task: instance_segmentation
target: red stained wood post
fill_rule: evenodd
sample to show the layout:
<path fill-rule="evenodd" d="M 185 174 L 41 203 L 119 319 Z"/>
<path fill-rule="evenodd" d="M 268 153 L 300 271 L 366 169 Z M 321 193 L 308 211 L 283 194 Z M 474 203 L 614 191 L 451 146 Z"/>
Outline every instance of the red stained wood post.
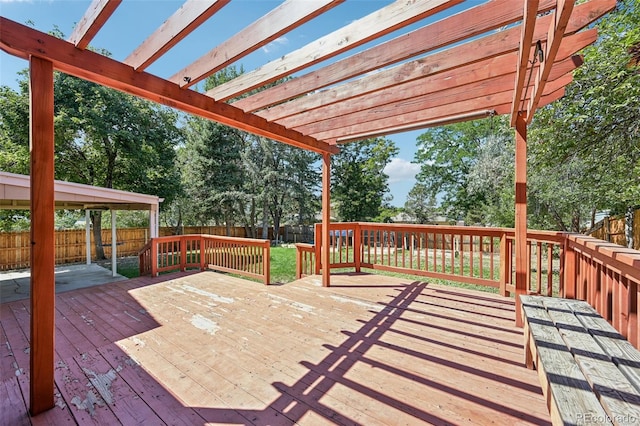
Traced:
<path fill-rule="evenodd" d="M 269 286 L 270 282 L 270 241 L 266 241 L 262 251 L 263 264 L 263 268 L 264 284 Z"/>
<path fill-rule="evenodd" d="M 506 233 L 503 233 L 500 240 L 500 284 L 499 291 L 501 296 L 507 297 L 511 294 L 507 289 L 507 284 L 510 284 L 511 272 L 511 253 L 508 249 L 508 241 Z"/>
<path fill-rule="evenodd" d="M 571 299 L 576 299 L 576 287 L 577 283 L 576 274 L 576 255 L 568 237 L 566 237 L 564 244 L 564 281 L 563 290 L 560 296 Z"/>
<path fill-rule="evenodd" d="M 322 283 L 324 287 L 330 287 L 330 233 L 330 177 L 330 153 L 323 153 L 322 182 L 322 246 L 321 253 L 322 275 Z"/>
<path fill-rule="evenodd" d="M 515 266 L 516 326 L 523 327 L 523 322 L 521 304 L 519 296 L 527 293 L 527 276 L 528 272 L 527 261 L 527 173 L 527 151 L 526 147 L 527 133 L 526 116 L 519 112 L 516 119 L 516 143 L 515 166 Z"/>
<path fill-rule="evenodd" d="M 51 62 L 31 56 L 30 61 L 30 141 L 31 163 L 31 287 L 30 362 L 30 413 L 35 415 L 54 407 L 54 349 L 55 275 L 54 197 L 54 104 L 53 67 Z"/>
<path fill-rule="evenodd" d="M 315 257 L 314 274 L 319 276 L 321 268 L 321 254 L 320 250 L 322 246 L 322 238 L 321 231 L 322 233 L 322 228 L 321 224 L 316 223 L 314 227 L 314 253 Z"/>
<path fill-rule="evenodd" d="M 362 235 L 361 237 L 362 230 L 360 224 L 356 222 L 353 237 L 353 252 L 355 267 L 355 272 L 361 272 L 361 265 L 363 248 L 362 247 Z"/>

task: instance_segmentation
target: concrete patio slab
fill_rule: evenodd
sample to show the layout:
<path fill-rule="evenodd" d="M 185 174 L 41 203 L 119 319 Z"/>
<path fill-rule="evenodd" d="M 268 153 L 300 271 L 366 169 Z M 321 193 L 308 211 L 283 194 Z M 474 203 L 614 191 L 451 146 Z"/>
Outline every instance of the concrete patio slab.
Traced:
<path fill-rule="evenodd" d="M 56 293 L 118 281 L 128 279 L 121 275 L 113 276 L 112 271 L 95 264 L 88 265 L 84 264 L 78 265 L 63 265 L 56 267 L 55 274 L 55 286 Z M 0 303 L 9 302 L 22 299 L 26 299 L 30 297 L 30 270 L 8 272 L 0 273 Z"/>

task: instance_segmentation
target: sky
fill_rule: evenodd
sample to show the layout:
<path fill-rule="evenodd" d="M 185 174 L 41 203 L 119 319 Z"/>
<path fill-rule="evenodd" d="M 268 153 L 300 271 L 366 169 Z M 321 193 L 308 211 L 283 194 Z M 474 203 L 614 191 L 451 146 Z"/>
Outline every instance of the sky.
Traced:
<path fill-rule="evenodd" d="M 233 1 L 147 69 L 151 73 L 164 78 L 169 78 L 187 64 L 191 63 L 225 39 L 237 32 L 278 5 L 281 1 L 267 0 L 231 0 Z M 107 49 L 115 59 L 122 61 L 184 3 L 180 0 L 124 0 L 106 25 L 91 42 L 93 46 Z M 372 12 L 388 4 L 392 0 L 348 0 L 342 4 L 299 28 L 288 33 L 239 61 L 236 65 L 250 71 Z M 71 34 L 75 24 L 79 21 L 90 4 L 90 0 L 0 0 L 0 15 L 20 23 L 32 26 L 39 30 L 47 32 L 57 28 L 67 37 Z M 415 183 L 415 177 L 420 167 L 412 162 L 416 149 L 416 139 L 422 130 L 387 136 L 399 147 L 399 153 L 384 170 L 389 177 L 391 205 L 400 207 L 404 205 L 408 193 Z M 17 89 L 18 72 L 28 67 L 28 62 L 0 51 L 0 84 Z M 443 16 L 437 15 L 434 20 Z"/>

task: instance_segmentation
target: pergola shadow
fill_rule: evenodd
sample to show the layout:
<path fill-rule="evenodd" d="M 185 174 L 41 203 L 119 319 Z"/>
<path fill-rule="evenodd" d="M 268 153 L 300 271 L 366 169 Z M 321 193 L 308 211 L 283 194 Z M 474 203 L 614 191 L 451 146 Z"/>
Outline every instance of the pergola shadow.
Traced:
<path fill-rule="evenodd" d="M 422 302 L 433 296 L 437 302 L 440 289 L 421 281 L 405 282 L 372 275 L 368 286 L 346 284 L 332 293 L 299 283 L 268 289 L 249 282 L 211 272 L 143 278 L 57 295 L 57 407 L 33 418 L 56 422 L 71 417 L 77 422 L 129 422 L 152 421 L 181 424 L 227 423 L 232 424 L 368 424 L 399 419 L 413 423 L 450 424 L 459 416 L 472 415 L 477 420 L 492 418 L 535 424 L 548 423 L 540 390 L 531 371 L 533 380 L 523 380 L 510 372 L 522 366 L 497 353 L 487 353 L 480 345 L 511 347 L 510 341 L 442 324 L 470 314 L 454 309 L 450 315 L 441 314 Z M 27 346 L 28 313 L 21 302 L 2 305 L 3 330 L 13 330 L 6 335 L 23 375 L 14 378 L 3 372 L 3 390 L 26 393 L 29 375 L 28 356 L 17 343 L 11 315 Z M 202 316 L 200 326 L 217 317 L 220 305 L 230 312 L 228 322 L 256 333 L 256 342 L 244 350 L 242 341 L 247 335 L 225 330 L 227 322 L 219 321 L 220 333 L 204 334 L 177 319 L 171 324 L 167 322 L 171 316 L 160 302 L 172 294 L 176 297 L 171 303 L 192 314 Z M 525 409 L 530 402 L 511 403 L 496 395 L 479 393 L 473 390 L 478 383 L 516 390 L 538 404 L 542 410 Z M 283 336 L 288 319 L 282 317 L 291 313 L 308 312 L 301 321 L 308 323 L 309 345 L 299 342 L 306 327 L 291 326 L 292 336 Z M 21 411 L 16 403 L 7 421 L 17 425 L 29 421 L 23 402 Z M 499 370 L 463 361 L 465 356 L 480 357 L 503 367 Z M 227 298 L 234 292 L 237 302 L 207 306 L 207 297 Z M 275 301 L 278 305 L 265 315 L 263 327 L 253 328 L 261 319 L 255 315 Z M 320 333 L 311 331 L 329 311 L 334 317 Z M 456 300 L 456 291 L 451 289 L 451 299 L 441 306 L 446 312 L 448 303 L 464 302 L 466 291 Z M 206 305 L 210 315 L 196 313 L 191 304 Z M 275 343 L 261 354 L 253 349 L 270 341 Z M 495 332 L 508 336 L 513 330 L 496 326 Z M 190 337 L 176 336 L 175 330 L 194 331 Z M 378 290 L 376 302 L 364 293 Z M 449 371 L 458 371 L 459 378 L 446 377 Z M 194 293 L 189 300 L 179 292 Z M 252 299 L 255 311 L 243 299 Z M 479 320 L 468 327 L 482 327 Z M 191 356 L 185 352 L 189 347 L 195 348 Z M 427 347 L 439 348 L 438 352 L 428 351 Z M 310 307 L 310 301 L 324 299 Z M 479 341 L 466 343 L 473 336 Z M 287 349 L 299 346 L 299 352 Z M 512 351 L 522 351 L 515 344 Z"/>

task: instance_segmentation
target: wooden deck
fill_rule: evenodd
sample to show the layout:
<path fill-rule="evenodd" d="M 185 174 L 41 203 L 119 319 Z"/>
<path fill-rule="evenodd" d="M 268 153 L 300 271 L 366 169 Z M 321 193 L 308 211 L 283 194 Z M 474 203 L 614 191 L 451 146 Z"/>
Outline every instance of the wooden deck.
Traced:
<path fill-rule="evenodd" d="M 549 424 L 549 418 L 536 373 L 523 367 L 522 331 L 514 327 L 514 301 L 490 294 L 374 275 L 332 276 L 332 288 L 322 288 L 313 276 L 287 285 L 270 287 L 212 272 L 201 272 L 130 280 L 58 294 L 56 298 L 56 383 L 57 407 L 30 419 L 25 403 L 29 382 L 29 301 L 17 301 L 0 305 L 1 424 L 6 425 L 39 424 L 150 424 L 204 424 L 307 425 L 336 424 L 380 425 L 455 424 Z"/>

